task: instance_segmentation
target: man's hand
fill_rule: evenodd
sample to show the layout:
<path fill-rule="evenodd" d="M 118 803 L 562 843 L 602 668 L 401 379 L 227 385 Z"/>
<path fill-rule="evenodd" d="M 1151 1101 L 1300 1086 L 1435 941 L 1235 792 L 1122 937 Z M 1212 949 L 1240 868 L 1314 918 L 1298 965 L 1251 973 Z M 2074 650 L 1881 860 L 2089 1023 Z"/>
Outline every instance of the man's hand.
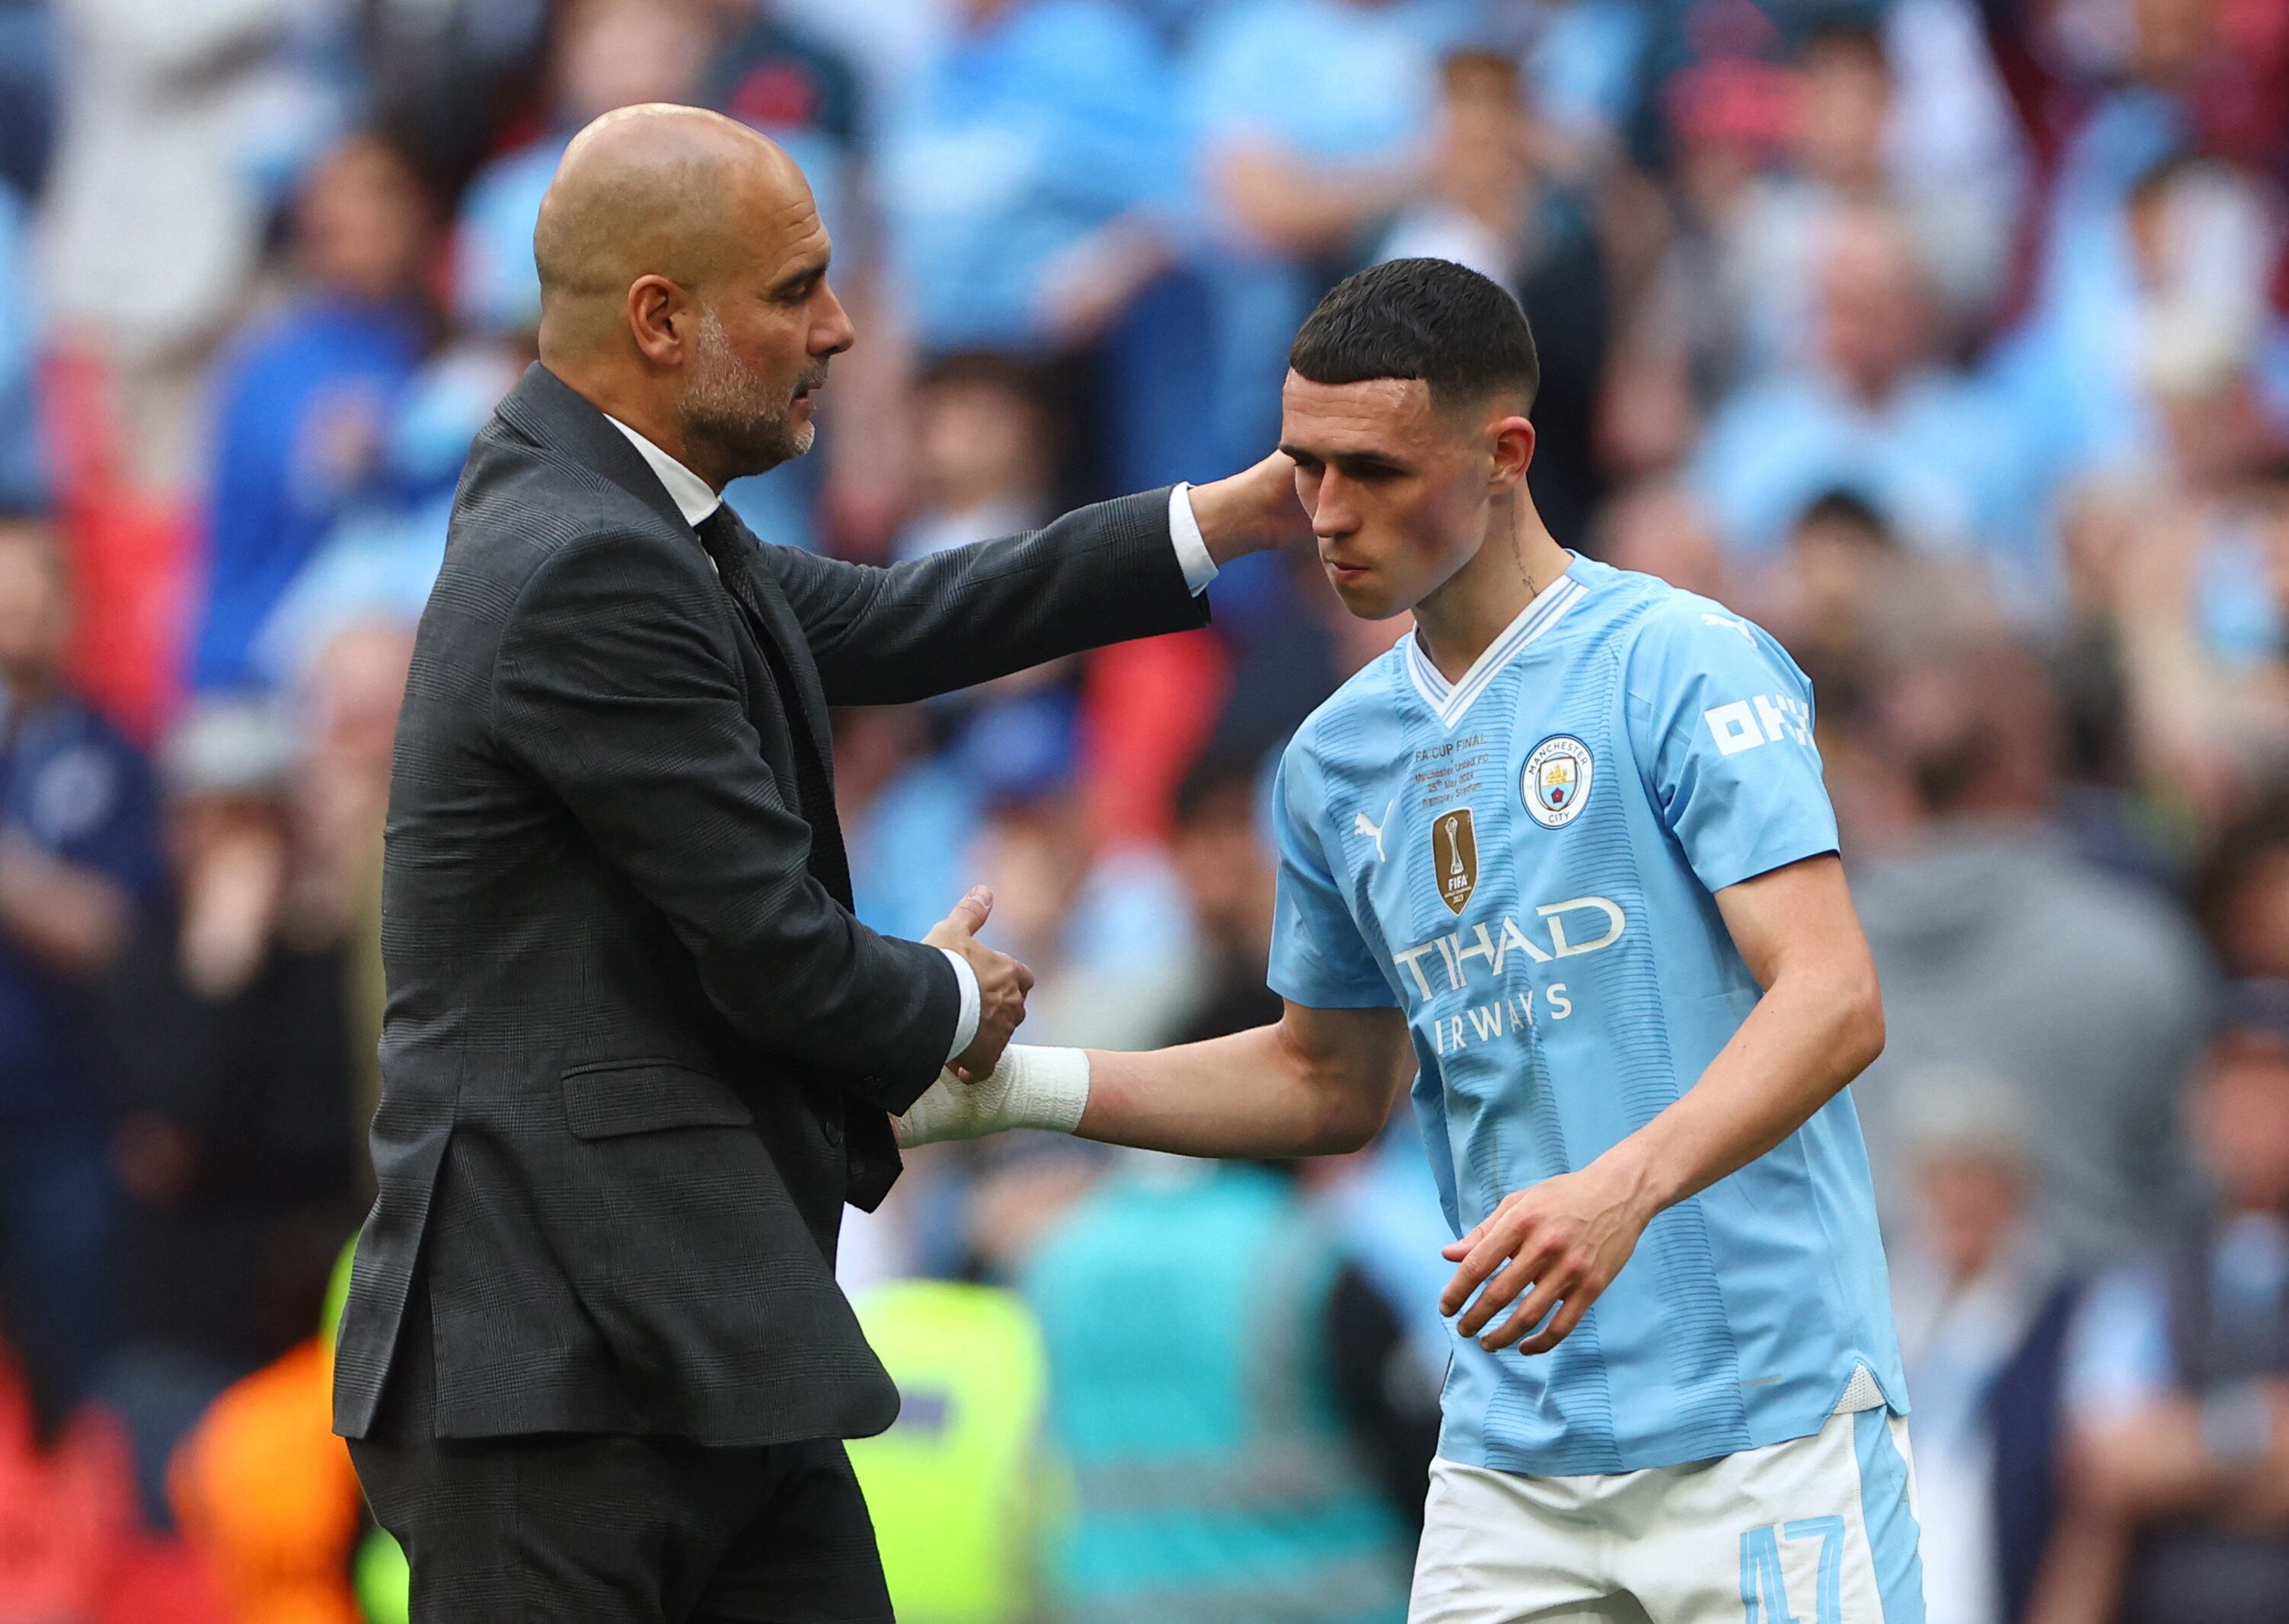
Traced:
<path fill-rule="evenodd" d="M 923 939 L 927 944 L 955 951 L 968 962 L 977 978 L 980 997 L 979 1021 L 972 1044 L 952 1062 L 949 1068 L 966 1083 L 991 1074 L 1025 1013 L 1025 1000 L 1035 980 L 1025 965 L 977 941 L 975 933 L 985 924 L 993 904 L 991 891 L 983 885 L 973 888 Z"/>
<path fill-rule="evenodd" d="M 1313 539 L 1310 516 L 1303 506 L 1295 486 L 1296 464 L 1284 452 L 1276 451 L 1242 473 L 1191 489 L 1189 498 L 1207 549 L 1219 567 L 1249 553 L 1304 544 Z"/>
<path fill-rule="evenodd" d="M 1524 1355 L 1544 1353 L 1564 1340 L 1622 1269 L 1656 1209 L 1642 1182 L 1604 1158 L 1578 1172 L 1557 1176 L 1511 1195 L 1467 1235 L 1443 1249 L 1442 1256 L 1461 1265 L 1440 1297 L 1440 1313 L 1452 1317 L 1470 1303 L 1456 1327 L 1491 1352 L 1515 1342 L 1547 1318 L 1548 1325 L 1519 1345 Z M 1485 1332 L 1495 1314 L 1525 1293 L 1524 1299 L 1498 1328 Z M 1474 1303 L 1470 1296 L 1484 1282 Z"/>

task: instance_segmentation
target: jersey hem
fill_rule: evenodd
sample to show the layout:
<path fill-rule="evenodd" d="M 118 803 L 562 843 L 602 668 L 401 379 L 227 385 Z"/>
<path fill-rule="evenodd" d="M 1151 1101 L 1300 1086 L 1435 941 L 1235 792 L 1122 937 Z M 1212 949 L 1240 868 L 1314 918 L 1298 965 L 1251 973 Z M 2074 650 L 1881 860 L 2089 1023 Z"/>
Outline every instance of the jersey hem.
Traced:
<path fill-rule="evenodd" d="M 1486 1445 L 1464 1454 L 1449 1451 L 1442 1436 L 1435 1458 L 1453 1464 L 1526 1478 L 1604 1477 L 1635 1471 L 1686 1466 L 1787 1443 L 1818 1434 L 1835 1417 L 1848 1376 L 1822 1408 L 1784 1420 L 1772 1420 L 1747 1429 L 1745 1440 L 1735 1449 L 1712 1455 L 1695 1438 L 1700 1428 L 1690 1426 L 1667 1429 L 1625 1451 L 1615 1451 L 1606 1459 L 1612 1463 L 1588 1469 L 1574 1462 L 1585 1451 L 1561 1445 L 1544 1452 L 1504 1447 L 1503 1453 L 1535 1462 L 1525 1468 L 1495 1465 L 1487 1459 Z M 1895 1396 L 1870 1365 L 1870 1373 L 1885 1395 L 1885 1411 L 1903 1417 L 1909 1413 L 1904 1396 Z"/>

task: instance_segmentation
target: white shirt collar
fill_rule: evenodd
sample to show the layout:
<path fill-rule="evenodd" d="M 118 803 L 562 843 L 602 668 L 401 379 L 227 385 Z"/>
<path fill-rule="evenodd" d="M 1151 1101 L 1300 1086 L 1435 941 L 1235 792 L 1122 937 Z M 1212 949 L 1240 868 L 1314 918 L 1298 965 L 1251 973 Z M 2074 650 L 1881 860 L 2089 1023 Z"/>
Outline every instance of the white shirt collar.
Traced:
<path fill-rule="evenodd" d="M 608 421 L 628 440 L 664 485 L 684 520 L 695 529 L 722 505 L 722 498 L 701 478 L 629 426 L 606 413 Z"/>

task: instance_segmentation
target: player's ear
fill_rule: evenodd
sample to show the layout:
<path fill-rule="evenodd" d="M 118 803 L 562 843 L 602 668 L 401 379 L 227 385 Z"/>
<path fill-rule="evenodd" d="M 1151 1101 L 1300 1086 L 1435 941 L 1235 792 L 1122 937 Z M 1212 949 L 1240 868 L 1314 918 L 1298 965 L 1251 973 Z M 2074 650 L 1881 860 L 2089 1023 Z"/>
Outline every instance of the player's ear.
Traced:
<path fill-rule="evenodd" d="M 1490 472 L 1490 489 L 1498 495 L 1514 490 L 1524 479 L 1533 456 L 1536 435 L 1533 426 L 1523 415 L 1509 414 L 1497 418 L 1488 426 L 1492 441 L 1492 466 Z"/>

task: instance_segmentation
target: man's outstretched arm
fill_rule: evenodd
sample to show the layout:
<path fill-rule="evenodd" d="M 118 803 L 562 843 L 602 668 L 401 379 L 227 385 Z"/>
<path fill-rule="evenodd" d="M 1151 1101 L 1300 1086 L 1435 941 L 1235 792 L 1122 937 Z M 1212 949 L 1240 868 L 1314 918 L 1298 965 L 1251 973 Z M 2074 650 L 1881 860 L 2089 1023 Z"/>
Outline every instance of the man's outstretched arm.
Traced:
<path fill-rule="evenodd" d="M 1883 1016 L 1876 972 L 1838 859 L 1831 855 L 1801 860 L 1715 894 L 1730 934 L 1764 995 L 1693 1087 L 1647 1125 L 1582 1168 L 1514 1192 L 1444 1254 L 1460 1267 L 1440 1299 L 1443 1314 L 1461 1313 L 1456 1330 L 1495 1349 L 1518 1341 L 1526 1354 L 1545 1351 L 1565 1338 L 1623 1267 L 1651 1218 L 1778 1145 L 1873 1060 L 1884 1046 Z M 1487 1331 L 1496 1314 L 1514 1302 L 1519 1304 L 1499 1327 Z"/>
<path fill-rule="evenodd" d="M 1027 535 L 983 542 L 890 567 L 865 566 L 776 546 L 762 549 L 761 565 L 773 572 L 810 643 L 829 705 L 906 704 L 1089 649 L 1207 624 L 1207 604 L 1197 592 L 1220 566 L 1248 552 L 1299 542 L 1311 533 L 1294 490 L 1292 463 L 1276 453 L 1239 474 L 1176 494 L 1166 490 L 1077 510 Z M 1180 510 L 1190 518 L 1191 550 L 1178 548 L 1171 521 Z"/>
<path fill-rule="evenodd" d="M 944 1075 L 898 1124 L 900 1142 L 910 1145 L 1025 1126 L 1052 1128 L 1105 1142 L 1207 1158 L 1286 1157 L 1346 1152 L 1368 1143 L 1380 1129 L 1414 1066 L 1404 1019 L 1397 1009 L 1317 1009 L 1290 1003 L 1279 1023 L 1229 1036 L 1155 1051 L 1125 1052 L 1011 1047 L 993 1075 L 971 1086 Z"/>

